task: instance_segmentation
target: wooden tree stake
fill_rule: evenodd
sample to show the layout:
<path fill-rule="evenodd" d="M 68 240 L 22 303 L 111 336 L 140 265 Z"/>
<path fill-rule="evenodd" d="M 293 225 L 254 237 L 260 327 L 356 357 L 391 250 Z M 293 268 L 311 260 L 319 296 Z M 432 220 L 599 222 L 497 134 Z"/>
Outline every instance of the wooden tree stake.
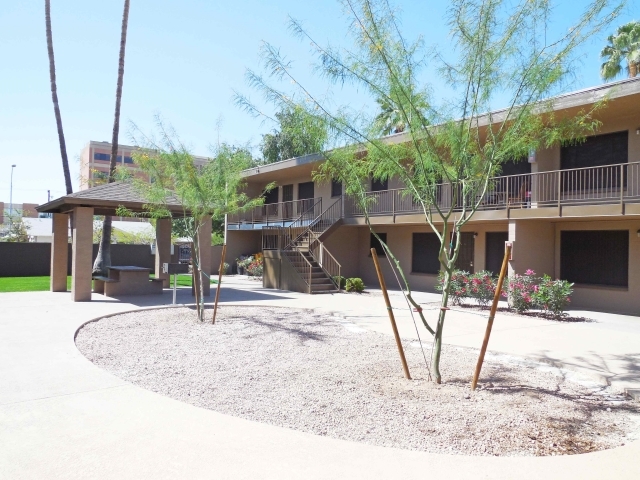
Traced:
<path fill-rule="evenodd" d="M 471 387 L 474 391 L 476 388 L 483 363 L 491 332 L 494 319 L 497 309 L 504 281 L 508 267 L 508 262 L 511 256 L 512 245 L 508 244 L 505 250 L 505 254 L 502 265 L 490 313 L 483 342 L 474 374 Z"/>
<path fill-rule="evenodd" d="M 405 377 L 410 380 L 411 378 L 408 366 L 406 360 L 393 313 L 388 295 L 386 286 L 382 272 L 379 265 L 376 249 L 372 247 L 371 253 L 385 301 L 392 328 L 399 353 L 403 368 Z"/>
<path fill-rule="evenodd" d="M 212 324 L 215 324 L 215 321 L 218 303 L 221 286 L 221 282 L 223 273 L 224 263 L 226 251 L 226 242 L 223 246 L 221 256 L 221 261 L 219 271 L 219 277 L 216 292 L 212 320 Z"/>

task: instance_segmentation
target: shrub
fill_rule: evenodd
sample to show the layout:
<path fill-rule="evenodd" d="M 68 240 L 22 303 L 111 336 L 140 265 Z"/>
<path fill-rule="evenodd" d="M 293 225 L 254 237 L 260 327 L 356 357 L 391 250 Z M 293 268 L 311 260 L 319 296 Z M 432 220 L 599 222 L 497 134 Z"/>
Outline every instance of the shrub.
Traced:
<path fill-rule="evenodd" d="M 537 285 L 534 286 L 534 291 L 532 295 L 533 300 L 536 306 L 544 310 L 545 312 L 550 313 L 557 317 L 564 315 L 565 311 L 569 305 L 573 284 L 563 280 L 552 280 L 550 276 L 544 275 Z"/>
<path fill-rule="evenodd" d="M 254 262 L 247 267 L 247 273 L 249 276 L 262 277 L 263 273 L 263 265 L 262 263 Z"/>
<path fill-rule="evenodd" d="M 470 275 L 467 290 L 469 296 L 477 301 L 479 305 L 485 307 L 493 300 L 497 284 L 492 275 L 491 272 L 486 271 L 483 271 Z"/>
<path fill-rule="evenodd" d="M 229 264 L 225 262 L 223 265 L 221 274 L 224 275 L 228 274 L 230 270 L 230 266 Z M 217 272 L 220 273 L 220 272 L 221 271 Z"/>
<path fill-rule="evenodd" d="M 360 293 L 364 290 L 365 286 L 363 282 L 360 278 L 350 278 L 348 279 L 347 279 L 345 284 L 345 288 L 347 292 L 355 292 Z"/>
<path fill-rule="evenodd" d="M 469 296 L 469 290 L 470 276 L 469 272 L 458 270 L 454 270 L 451 275 L 451 280 L 449 292 L 449 297 L 453 305 L 461 305 L 464 299 Z M 444 274 L 441 270 L 438 277 L 438 282 L 436 286 L 436 290 L 442 292 L 444 283 Z"/>
<path fill-rule="evenodd" d="M 338 285 L 340 289 L 345 289 L 346 285 L 346 277 L 337 275 L 333 277 L 333 281 Z"/>
<path fill-rule="evenodd" d="M 258 253 L 260 254 L 255 254 L 248 258 L 251 260 L 251 261 L 247 267 L 246 266 L 247 275 L 251 276 L 260 277 L 263 275 L 263 266 L 264 262 L 262 254 Z"/>
<path fill-rule="evenodd" d="M 515 274 L 508 279 L 508 286 L 507 286 L 509 302 L 510 307 L 514 309 L 519 313 L 523 313 L 536 306 L 533 297 L 536 290 L 536 284 L 535 271 L 528 269 L 524 275 Z"/>

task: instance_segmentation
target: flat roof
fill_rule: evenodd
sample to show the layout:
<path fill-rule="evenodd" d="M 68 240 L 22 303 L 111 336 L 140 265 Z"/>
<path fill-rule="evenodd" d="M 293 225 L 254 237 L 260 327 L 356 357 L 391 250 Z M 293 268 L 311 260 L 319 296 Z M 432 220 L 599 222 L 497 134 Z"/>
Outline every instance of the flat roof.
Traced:
<path fill-rule="evenodd" d="M 613 99 L 640 94 L 640 76 L 600 85 L 562 94 L 545 100 L 553 102 L 553 110 L 558 111 L 593 104 L 607 97 Z M 268 164 L 261 165 L 244 170 L 241 175 L 246 178 L 271 172 L 318 163 L 324 159 L 322 153 L 315 153 Z M 493 117 L 493 124 L 503 121 L 509 109 L 504 108 L 483 114 L 478 116 L 478 127 L 489 125 L 489 119 Z M 390 142 L 401 143 L 409 140 L 409 135 L 406 131 L 381 137 Z"/>

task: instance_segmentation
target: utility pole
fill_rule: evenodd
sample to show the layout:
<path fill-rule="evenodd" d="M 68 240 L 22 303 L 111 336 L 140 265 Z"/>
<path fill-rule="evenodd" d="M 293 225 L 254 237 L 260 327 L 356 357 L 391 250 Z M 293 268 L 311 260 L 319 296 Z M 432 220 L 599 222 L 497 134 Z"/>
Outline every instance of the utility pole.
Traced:
<path fill-rule="evenodd" d="M 12 191 L 13 177 L 13 173 L 14 169 L 17 165 L 13 164 L 11 166 L 10 195 L 9 217 L 10 229 L 11 232 L 12 230 Z"/>
<path fill-rule="evenodd" d="M 48 194 L 48 202 L 50 202 L 50 190 L 47 190 Z"/>

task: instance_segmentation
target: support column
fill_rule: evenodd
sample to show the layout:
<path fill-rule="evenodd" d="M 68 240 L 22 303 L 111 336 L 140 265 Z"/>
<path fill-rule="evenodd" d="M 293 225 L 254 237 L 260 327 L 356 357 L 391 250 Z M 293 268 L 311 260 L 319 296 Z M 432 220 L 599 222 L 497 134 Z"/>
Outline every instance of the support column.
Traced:
<path fill-rule="evenodd" d="M 73 211 L 73 224 L 72 237 L 73 241 L 72 254 L 72 298 L 74 302 L 85 301 L 91 301 L 92 283 L 92 262 L 93 240 L 93 215 L 94 209 L 90 207 L 75 207 Z"/>
<path fill-rule="evenodd" d="M 163 263 L 170 263 L 171 259 L 171 238 L 172 222 L 171 218 L 156 219 L 156 240 L 155 263 L 155 278 L 163 278 L 163 288 L 170 288 L 170 275 L 162 272 L 162 267 Z"/>
<path fill-rule="evenodd" d="M 198 238 L 200 247 L 200 260 L 202 271 L 209 275 L 212 273 L 212 247 L 211 243 L 212 227 L 212 222 L 211 217 L 205 217 L 203 224 L 200 229 Z M 210 296 L 210 280 L 206 276 L 203 280 L 203 296 Z"/>
<path fill-rule="evenodd" d="M 69 234 L 68 230 L 69 222 L 69 216 L 65 214 L 54 213 L 52 220 L 52 236 L 51 251 L 50 274 L 50 291 L 55 292 L 67 292 L 67 287 L 68 248 L 68 240 Z"/>
<path fill-rule="evenodd" d="M 534 270 L 537 277 L 547 274 L 554 278 L 555 244 L 555 231 L 554 224 L 550 221 L 526 220 L 510 220 L 509 227 L 509 241 L 513 243 L 512 259 L 509 263 L 509 275 L 522 274 L 529 269 Z"/>

